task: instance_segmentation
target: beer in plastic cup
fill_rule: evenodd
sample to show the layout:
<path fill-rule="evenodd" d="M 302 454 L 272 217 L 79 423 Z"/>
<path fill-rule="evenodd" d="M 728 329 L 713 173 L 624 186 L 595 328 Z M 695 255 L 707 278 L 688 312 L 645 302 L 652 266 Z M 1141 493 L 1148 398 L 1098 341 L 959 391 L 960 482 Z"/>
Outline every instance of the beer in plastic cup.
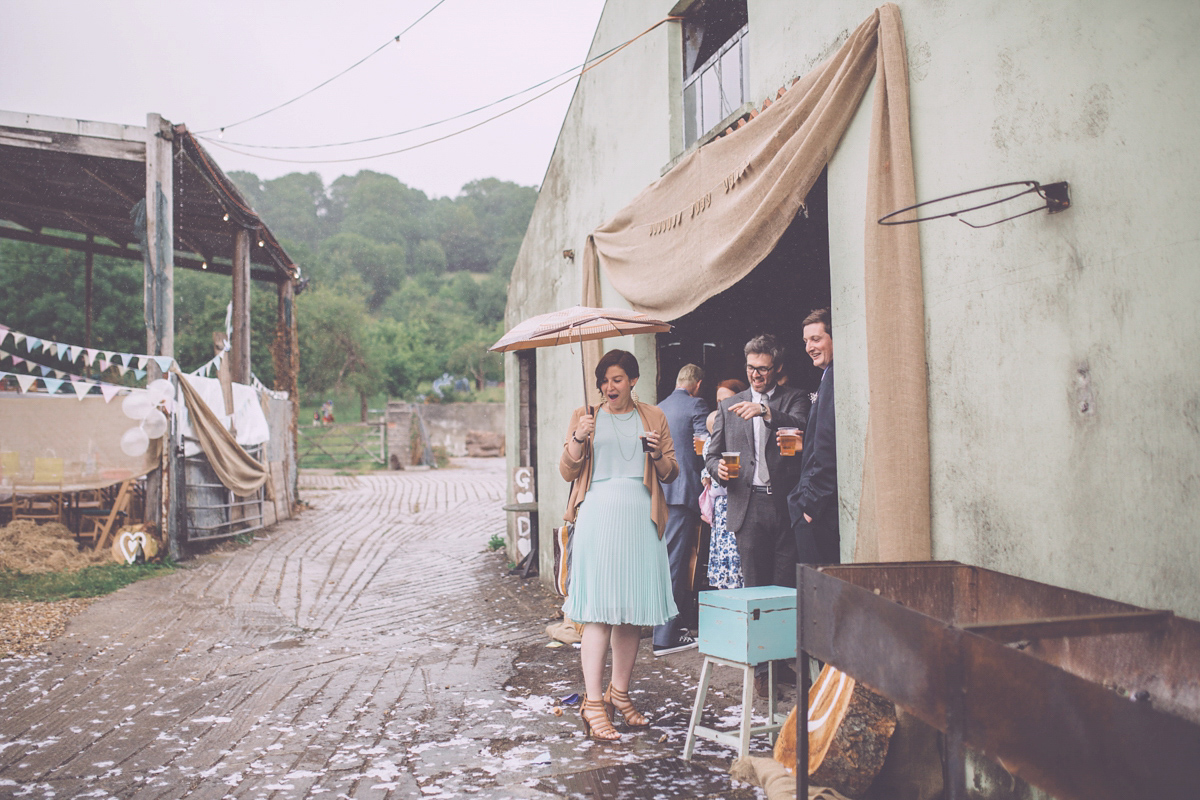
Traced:
<path fill-rule="evenodd" d="M 792 427 L 779 428 L 779 436 L 780 452 L 782 456 L 794 456 L 798 450 L 802 447 L 802 433 L 798 428 Z"/>
<path fill-rule="evenodd" d="M 705 437 L 694 435 L 693 439 L 694 443 L 694 449 L 695 455 L 699 456 L 703 455 L 704 446 L 707 440 Z"/>
<path fill-rule="evenodd" d="M 640 438 L 643 452 L 647 453 L 652 452 L 652 448 L 649 443 L 646 435 L 642 434 L 639 438 Z"/>
<path fill-rule="evenodd" d="M 733 452 L 721 452 L 722 460 L 726 466 L 729 479 L 738 477 L 740 473 L 740 452 L 735 451 Z"/>

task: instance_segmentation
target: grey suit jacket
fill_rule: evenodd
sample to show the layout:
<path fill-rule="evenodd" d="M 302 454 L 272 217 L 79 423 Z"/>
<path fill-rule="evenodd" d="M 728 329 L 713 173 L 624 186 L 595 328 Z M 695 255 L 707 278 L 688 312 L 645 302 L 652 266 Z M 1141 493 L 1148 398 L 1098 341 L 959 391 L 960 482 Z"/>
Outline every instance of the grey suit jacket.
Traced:
<path fill-rule="evenodd" d="M 666 415 L 672 440 L 675 444 L 675 454 L 679 467 L 679 474 L 674 482 L 662 485 L 666 502 L 671 505 L 684 505 L 699 510 L 698 503 L 702 487 L 700 479 L 700 472 L 704 465 L 700 458 L 694 454 L 693 435 L 707 435 L 706 423 L 709 410 L 703 399 L 691 397 L 684 389 L 676 389 L 657 405 Z"/>
<path fill-rule="evenodd" d="M 747 390 L 721 402 L 706 455 L 706 467 L 715 481 L 722 451 L 738 451 L 741 455 L 739 476 L 726 484 L 728 491 L 727 526 L 731 531 L 738 531 L 744 522 L 756 466 L 756 459 L 752 420 L 746 420 L 728 411 L 729 407 L 739 402 L 752 400 L 752 390 Z M 765 444 L 767 464 L 773 493 L 782 504 L 799 477 L 799 456 L 781 457 L 775 437 L 775 430 L 781 427 L 805 428 L 810 402 L 807 394 L 786 386 L 778 386 L 768 402 L 771 412 L 771 421 L 766 424 L 767 440 Z"/>

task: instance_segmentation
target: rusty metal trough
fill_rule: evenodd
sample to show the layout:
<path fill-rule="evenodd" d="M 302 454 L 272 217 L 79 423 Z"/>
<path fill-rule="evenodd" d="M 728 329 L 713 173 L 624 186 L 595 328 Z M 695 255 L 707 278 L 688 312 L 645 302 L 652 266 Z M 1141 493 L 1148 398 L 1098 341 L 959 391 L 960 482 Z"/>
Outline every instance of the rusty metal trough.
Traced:
<path fill-rule="evenodd" d="M 835 666 L 945 734 L 945 770 L 947 800 L 966 800 L 966 747 L 999 762 L 1009 772 L 1063 800 L 1200 798 L 1200 622 L 953 561 L 798 567 L 798 650 Z M 807 735 L 798 735 L 798 764 L 807 764 Z M 807 797 L 807 770 L 797 770 L 798 797 Z M 800 697 L 807 701 L 808 670 L 801 669 Z"/>

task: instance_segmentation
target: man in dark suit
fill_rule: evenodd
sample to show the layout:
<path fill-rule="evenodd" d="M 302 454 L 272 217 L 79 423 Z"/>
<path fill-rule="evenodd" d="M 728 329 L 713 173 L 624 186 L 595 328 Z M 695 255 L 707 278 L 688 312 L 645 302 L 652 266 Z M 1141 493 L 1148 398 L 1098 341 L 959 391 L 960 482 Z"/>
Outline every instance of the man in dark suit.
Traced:
<path fill-rule="evenodd" d="M 771 334 L 753 338 L 745 347 L 746 367 L 750 388 L 722 402 L 715 421 L 707 455 L 707 469 L 728 491 L 727 527 L 735 534 L 746 586 L 794 585 L 794 546 L 787 515 L 786 498 L 799 476 L 799 458 L 781 456 L 774 432 L 781 427 L 805 428 L 809 402 L 807 395 L 788 386 L 777 386 L 776 380 L 783 358 L 782 349 Z M 738 476 L 731 479 L 720 455 L 729 451 L 740 452 L 740 467 Z"/>
<path fill-rule="evenodd" d="M 661 485 L 668 508 L 668 516 L 664 536 L 668 552 L 674 598 L 681 612 L 691 606 L 692 594 L 688 572 L 700 525 L 699 498 L 702 490 L 700 475 L 703 464 L 693 450 L 693 436 L 706 434 L 707 404 L 698 396 L 704 376 L 703 370 L 698 365 L 686 364 L 678 373 L 675 390 L 658 405 L 667 417 L 671 438 L 675 443 L 679 474 L 674 482 Z M 682 626 L 683 613 L 654 629 L 652 645 L 656 657 L 697 646 L 696 642 Z"/>
<path fill-rule="evenodd" d="M 788 519 L 786 499 L 799 476 L 799 458 L 782 456 L 774 433 L 781 427 L 805 428 L 809 403 L 808 395 L 790 387 L 777 385 L 777 377 L 784 361 L 782 349 L 770 334 L 754 337 L 744 348 L 749 389 L 723 401 L 715 419 L 706 459 L 707 472 L 728 489 L 727 528 L 735 533 L 745 586 L 795 586 L 795 549 Z M 762 698 L 768 695 L 767 664 L 756 667 L 755 688 Z M 738 451 L 740 464 L 738 476 L 731 478 L 721 453 Z M 775 670 L 781 683 L 795 683 L 795 673 L 784 663 Z"/>
<path fill-rule="evenodd" d="M 795 541 L 798 562 L 808 564 L 840 563 L 840 548 L 834 396 L 833 346 L 830 309 L 815 310 L 804 319 L 803 328 L 806 350 L 814 365 L 824 370 L 816 399 L 809 413 L 800 462 L 800 479 L 787 498 Z"/>

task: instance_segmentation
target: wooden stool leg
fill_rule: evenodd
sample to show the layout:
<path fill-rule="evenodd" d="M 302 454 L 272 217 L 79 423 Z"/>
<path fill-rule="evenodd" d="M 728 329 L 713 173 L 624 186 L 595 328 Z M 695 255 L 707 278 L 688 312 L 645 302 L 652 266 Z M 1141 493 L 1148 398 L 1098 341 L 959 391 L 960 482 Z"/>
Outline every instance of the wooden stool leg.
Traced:
<path fill-rule="evenodd" d="M 743 676 L 742 717 L 740 731 L 739 757 L 747 757 L 749 751 L 755 691 L 754 686 L 754 665 L 742 664 Z"/>
<path fill-rule="evenodd" d="M 776 710 L 777 704 L 775 688 L 775 661 L 770 661 L 768 664 L 768 679 L 769 693 L 767 711 L 768 725 L 774 725 L 777 723 L 776 716 Z M 769 740 L 773 746 L 777 738 L 777 731 L 771 731 L 769 734 Z"/>
<path fill-rule="evenodd" d="M 712 673 L 713 664 L 707 655 L 703 663 L 695 701 L 689 723 L 683 756 L 684 761 L 690 760 L 696 740 L 695 728 L 700 722 Z"/>

